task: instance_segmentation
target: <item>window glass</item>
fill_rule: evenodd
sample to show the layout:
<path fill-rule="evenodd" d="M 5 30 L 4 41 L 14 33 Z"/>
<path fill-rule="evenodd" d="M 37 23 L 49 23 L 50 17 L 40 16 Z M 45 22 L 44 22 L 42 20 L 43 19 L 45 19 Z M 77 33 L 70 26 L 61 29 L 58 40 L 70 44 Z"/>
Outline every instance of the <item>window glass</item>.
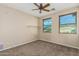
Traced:
<path fill-rule="evenodd" d="M 71 13 L 69 14 L 60 16 L 59 19 L 60 31 L 60 33 L 76 33 L 77 31 L 77 27 L 76 29 L 77 25 L 76 27 L 77 23 L 76 21 L 77 21 L 76 17 L 76 13 Z"/>
<path fill-rule="evenodd" d="M 51 30 L 52 24 L 52 19 L 50 18 L 46 18 L 48 19 L 44 19 L 43 22 L 43 31 L 46 32 L 51 32 L 52 28 Z"/>

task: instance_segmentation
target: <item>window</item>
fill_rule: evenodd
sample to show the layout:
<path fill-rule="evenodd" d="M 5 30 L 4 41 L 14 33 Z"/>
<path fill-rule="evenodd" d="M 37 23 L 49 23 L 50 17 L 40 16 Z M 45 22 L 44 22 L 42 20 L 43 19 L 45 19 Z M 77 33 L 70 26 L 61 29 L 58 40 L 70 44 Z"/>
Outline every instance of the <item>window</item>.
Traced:
<path fill-rule="evenodd" d="M 74 13 L 67 14 L 65 15 L 59 16 L 59 23 L 60 33 L 73 33 L 73 34 L 77 32 L 77 16 L 76 18 L 77 14 L 76 12 Z"/>
<path fill-rule="evenodd" d="M 46 18 L 48 19 L 43 19 L 43 31 L 46 32 L 51 32 L 52 28 L 51 30 L 52 24 L 52 18 Z"/>

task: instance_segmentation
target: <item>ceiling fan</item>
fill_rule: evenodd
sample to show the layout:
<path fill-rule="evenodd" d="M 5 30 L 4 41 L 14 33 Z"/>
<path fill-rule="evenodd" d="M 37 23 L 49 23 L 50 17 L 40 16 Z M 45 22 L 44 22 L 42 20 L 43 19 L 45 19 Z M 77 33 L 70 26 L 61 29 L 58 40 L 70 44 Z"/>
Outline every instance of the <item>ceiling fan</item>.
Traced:
<path fill-rule="evenodd" d="M 48 12 L 51 11 L 47 9 L 45 9 L 51 5 L 48 3 L 44 5 L 41 3 L 39 5 L 36 3 L 33 4 L 39 8 L 35 9 L 31 9 L 34 10 L 40 10 L 40 12 L 41 14 L 43 10 L 44 11 Z M 51 10 L 55 10 L 55 8 L 51 9 Z"/>

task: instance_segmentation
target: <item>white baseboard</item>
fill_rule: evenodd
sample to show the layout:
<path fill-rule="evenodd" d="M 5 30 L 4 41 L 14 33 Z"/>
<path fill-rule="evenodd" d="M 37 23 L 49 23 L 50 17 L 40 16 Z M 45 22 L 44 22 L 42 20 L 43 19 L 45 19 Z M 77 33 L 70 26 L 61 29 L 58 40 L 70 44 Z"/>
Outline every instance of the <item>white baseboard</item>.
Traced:
<path fill-rule="evenodd" d="M 30 43 L 34 41 L 37 41 L 35 40 L 31 40 L 31 41 L 24 43 L 20 44 L 10 47 L 3 49 L 0 50 L 1 51 L 2 51 L 14 48 L 22 45 Z"/>
<path fill-rule="evenodd" d="M 72 48 L 79 49 L 79 47 L 68 45 L 67 45 L 60 43 L 50 41 L 43 39 L 45 40 L 41 39 L 43 41 L 44 41 L 57 44 L 60 45 Z"/>

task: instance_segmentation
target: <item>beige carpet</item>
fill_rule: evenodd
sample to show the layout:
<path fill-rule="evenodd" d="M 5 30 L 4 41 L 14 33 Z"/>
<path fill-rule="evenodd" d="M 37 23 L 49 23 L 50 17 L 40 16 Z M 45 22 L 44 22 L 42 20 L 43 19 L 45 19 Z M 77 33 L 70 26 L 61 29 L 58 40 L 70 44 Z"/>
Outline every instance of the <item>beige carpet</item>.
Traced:
<path fill-rule="evenodd" d="M 71 56 L 69 55 L 74 56 L 75 56 L 79 55 L 79 50 L 77 49 L 67 47 L 59 45 L 52 43 L 47 42 L 38 40 L 39 41 L 37 41 L 27 44 L 14 48 L 3 51 L 0 52 L 0 55 L 5 56 Z"/>

